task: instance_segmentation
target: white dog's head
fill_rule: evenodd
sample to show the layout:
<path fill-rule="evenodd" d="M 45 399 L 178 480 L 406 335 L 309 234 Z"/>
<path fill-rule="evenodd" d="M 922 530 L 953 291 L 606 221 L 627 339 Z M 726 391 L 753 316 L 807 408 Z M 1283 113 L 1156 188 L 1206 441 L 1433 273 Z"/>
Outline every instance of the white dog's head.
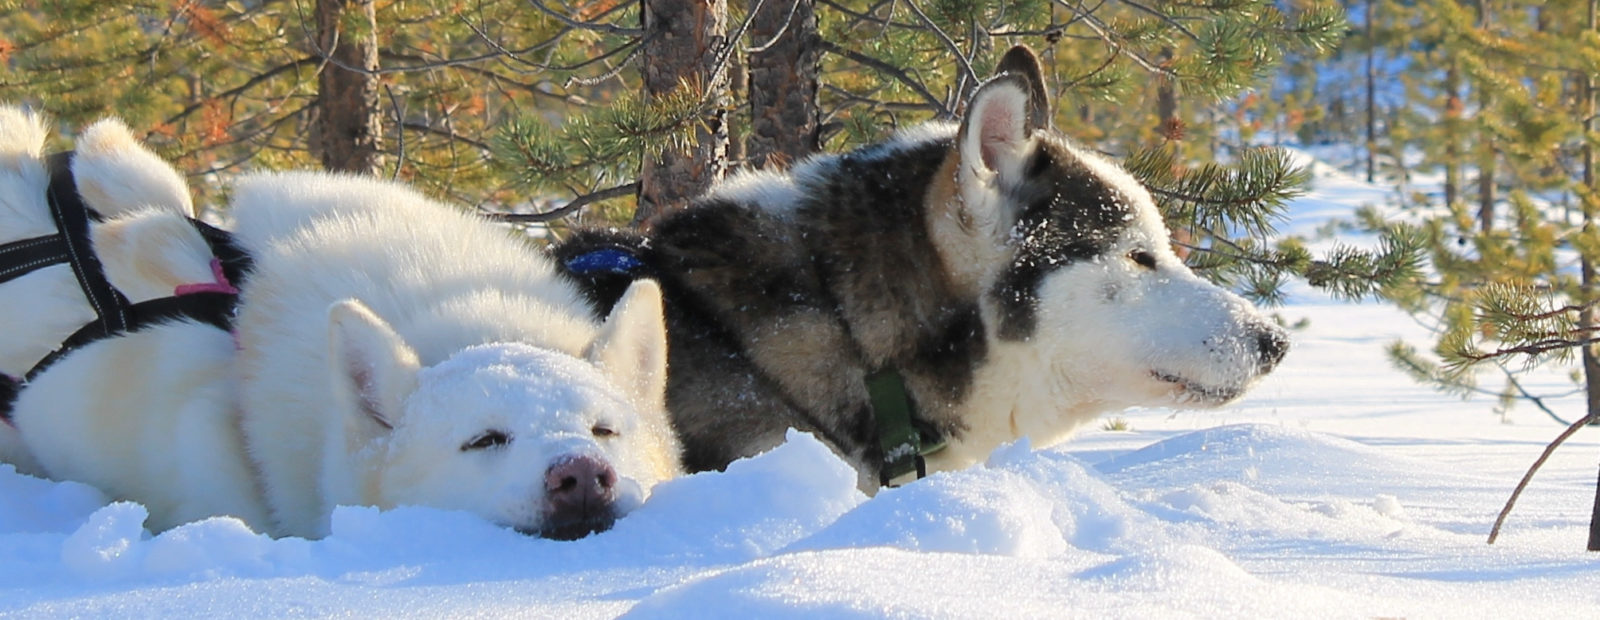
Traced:
<path fill-rule="evenodd" d="M 627 292 L 582 357 L 521 343 L 494 343 L 467 348 L 430 367 L 420 367 L 415 353 L 384 321 L 354 299 L 335 304 L 330 311 L 331 353 L 336 367 L 335 388 L 348 415 L 343 445 L 330 446 L 333 458 L 350 458 L 365 470 L 358 482 L 366 499 L 377 506 L 418 505 L 469 511 L 524 532 L 557 539 L 574 539 L 609 528 L 614 520 L 640 504 L 651 485 L 678 474 L 678 447 L 664 409 L 666 346 L 659 287 L 652 281 L 640 281 Z"/>
<path fill-rule="evenodd" d="M 1012 363 L 991 365 L 995 373 L 1010 373 L 1015 407 L 1009 407 L 1013 432 L 1047 444 L 1099 413 L 1129 406 L 1217 406 L 1239 397 L 1259 377 L 1273 369 L 1288 349 L 1288 336 L 1243 299 L 1196 276 L 1172 250 L 1169 233 L 1149 192 L 1126 171 L 1099 155 L 1075 145 L 1049 126 L 1048 105 L 1036 58 L 1023 47 L 1006 54 L 997 77 L 982 85 L 957 133 L 952 187 L 940 198 L 931 228 L 949 267 L 981 296 L 984 318 L 991 331 L 990 353 Z"/>

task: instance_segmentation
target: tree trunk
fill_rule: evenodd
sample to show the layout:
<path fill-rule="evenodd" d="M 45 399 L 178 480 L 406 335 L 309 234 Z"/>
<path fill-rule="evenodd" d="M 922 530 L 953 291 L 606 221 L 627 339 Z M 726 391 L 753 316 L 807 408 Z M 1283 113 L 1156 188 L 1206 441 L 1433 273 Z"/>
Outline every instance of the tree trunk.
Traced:
<path fill-rule="evenodd" d="M 1377 144 L 1375 127 L 1376 123 L 1375 87 L 1376 75 L 1375 63 L 1376 47 L 1374 40 L 1374 10 L 1375 0 L 1368 0 L 1365 13 L 1365 33 L 1367 46 L 1365 71 L 1366 83 L 1366 152 L 1367 156 L 1366 167 L 1366 182 L 1375 183 L 1375 164 Z"/>
<path fill-rule="evenodd" d="M 641 168 L 637 211 L 634 218 L 635 225 L 647 225 L 666 212 L 684 207 L 694 198 L 705 192 L 726 170 L 728 145 L 726 77 L 724 61 L 726 12 L 726 0 L 643 0 L 641 13 L 646 40 L 641 54 L 645 101 L 650 101 L 684 87 L 697 89 L 711 112 L 697 124 L 693 142 L 685 149 L 666 148 L 659 157 L 645 158 Z"/>
<path fill-rule="evenodd" d="M 1445 105 L 1445 121 L 1443 125 L 1445 133 L 1445 175 L 1443 192 L 1446 206 L 1454 206 L 1460 198 L 1462 146 L 1461 141 L 1461 116 L 1464 106 L 1461 90 L 1461 74 L 1457 63 L 1453 57 L 1448 60 L 1444 81 L 1444 86 L 1447 98 Z"/>
<path fill-rule="evenodd" d="M 1478 218 L 1481 232 L 1487 233 L 1493 229 L 1495 212 L 1495 182 L 1496 154 L 1494 146 L 1495 139 L 1488 129 L 1486 122 L 1480 122 L 1480 131 L 1477 162 L 1478 174 Z M 1481 86 L 1478 89 L 1480 118 L 1488 114 L 1493 99 L 1488 88 Z M 1490 19 L 1490 0 L 1479 0 L 1478 28 L 1487 30 Z"/>
<path fill-rule="evenodd" d="M 1594 122 L 1597 111 L 1595 86 L 1593 76 L 1584 72 L 1580 78 L 1582 123 L 1584 139 L 1582 151 L 1583 183 L 1586 188 L 1597 189 L 1596 176 L 1596 156 L 1591 138 L 1595 129 Z M 1587 414 L 1592 424 L 1600 423 L 1600 365 L 1594 346 L 1583 346 L 1582 353 L 1587 399 Z M 1600 551 L 1600 480 L 1598 478 L 1587 543 L 1588 551 Z M 1596 280 L 1595 266 L 1592 259 L 1584 255 L 1581 265 L 1584 302 L 1593 302 Z M 1592 196 L 1582 200 L 1584 230 L 1588 233 L 1593 227 L 1597 212 L 1595 200 Z M 1595 311 L 1591 306 L 1580 315 L 1580 326 L 1586 334 L 1592 334 L 1597 322 Z M 1597 10 L 1600 0 L 1588 0 L 1586 26 L 1589 31 L 1597 30 Z"/>
<path fill-rule="evenodd" d="M 1181 140 L 1183 136 L 1183 126 L 1177 116 L 1178 100 L 1174 80 L 1162 78 L 1158 78 L 1156 99 L 1158 123 L 1158 135 L 1165 140 Z M 1163 66 L 1168 66 L 1172 62 L 1175 51 L 1172 46 L 1163 46 L 1158 55 L 1158 59 Z"/>
<path fill-rule="evenodd" d="M 378 59 L 376 33 L 375 0 L 317 0 L 316 7 L 317 49 L 328 58 L 320 72 L 317 112 L 312 129 L 312 145 L 324 168 L 329 170 L 374 175 L 380 172 L 381 125 L 378 104 Z"/>
<path fill-rule="evenodd" d="M 1488 233 L 1493 229 L 1495 213 L 1496 188 L 1494 182 L 1496 163 L 1496 156 L 1493 144 L 1493 138 L 1489 134 L 1488 130 L 1484 129 L 1480 138 L 1483 143 L 1479 146 L 1478 169 L 1479 173 L 1478 184 L 1478 193 L 1479 203 L 1477 215 L 1481 232 Z M 1487 104 L 1487 96 L 1482 103 Z"/>
<path fill-rule="evenodd" d="M 748 55 L 748 90 L 751 114 L 751 132 L 745 144 L 750 165 L 754 168 L 782 168 L 819 150 L 818 137 L 819 113 L 817 103 L 820 50 L 813 0 L 794 0 L 790 2 L 750 0 L 752 5 L 761 4 L 749 26 L 749 44 L 758 48 Z"/>

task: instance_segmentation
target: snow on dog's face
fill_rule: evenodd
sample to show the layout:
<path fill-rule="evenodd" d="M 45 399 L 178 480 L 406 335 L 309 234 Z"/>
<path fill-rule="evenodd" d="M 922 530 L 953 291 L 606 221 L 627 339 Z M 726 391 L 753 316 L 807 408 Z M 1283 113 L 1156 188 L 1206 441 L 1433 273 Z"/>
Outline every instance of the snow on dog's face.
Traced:
<path fill-rule="evenodd" d="M 1011 370 L 1034 382 L 1012 415 L 1012 429 L 1029 426 L 1016 416 L 1074 417 L 1079 425 L 1095 412 L 1136 405 L 1216 406 L 1234 399 L 1278 363 L 1288 347 L 1287 336 L 1243 299 L 1194 275 L 1171 249 L 1169 234 L 1149 193 L 1127 172 L 1100 156 L 1077 147 L 1048 127 L 1047 103 L 1032 53 L 1012 52 L 1001 65 L 1002 74 L 981 87 L 958 134 L 956 220 L 971 233 L 965 253 L 988 255 L 992 270 L 972 276 L 984 297 L 984 310 L 993 338 L 991 354 L 1016 361 Z"/>
<path fill-rule="evenodd" d="M 665 334 L 661 319 L 659 290 L 653 281 L 634 284 L 582 358 L 524 343 L 497 343 L 468 347 L 435 365 L 421 369 L 409 347 L 379 318 L 354 299 L 336 304 L 331 312 L 333 352 L 348 373 L 335 380 L 350 409 L 343 446 L 331 446 L 365 466 L 364 480 L 328 482 L 360 485 L 367 500 L 379 506 L 415 505 L 465 510 L 526 533 L 567 541 L 610 528 L 614 520 L 640 504 L 651 485 L 677 474 L 676 444 L 664 412 Z"/>

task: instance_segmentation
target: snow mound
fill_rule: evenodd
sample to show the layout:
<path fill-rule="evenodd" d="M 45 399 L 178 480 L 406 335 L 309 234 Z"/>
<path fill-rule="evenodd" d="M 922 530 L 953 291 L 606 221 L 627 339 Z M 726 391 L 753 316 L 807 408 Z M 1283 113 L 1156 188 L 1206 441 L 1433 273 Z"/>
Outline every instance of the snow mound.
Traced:
<path fill-rule="evenodd" d="M 91 486 L 70 482 L 52 482 L 20 474 L 11 465 L 0 463 L 0 533 L 68 533 L 79 523 L 108 502 L 105 495 Z"/>
<path fill-rule="evenodd" d="M 787 549 L 793 551 L 872 546 L 890 546 L 911 551 L 977 553 L 1022 557 L 1044 557 L 1062 552 L 1066 547 L 1061 528 L 1054 520 L 1052 503 L 1037 487 L 1015 473 L 982 469 L 965 476 L 936 475 L 915 485 L 881 491 L 873 500 L 842 516 L 827 528 Z"/>
<path fill-rule="evenodd" d="M 1176 436 L 1096 464 L 1095 469 L 1109 477 L 1138 485 L 1203 484 L 1222 480 L 1239 482 L 1274 493 L 1305 492 L 1307 479 L 1319 482 L 1312 487 L 1319 494 L 1360 494 L 1389 487 L 1397 481 L 1412 477 L 1403 472 L 1427 472 L 1430 478 L 1436 475 L 1434 466 L 1423 461 L 1401 457 L 1346 439 L 1285 426 L 1262 424 L 1237 424 L 1217 427 Z"/>

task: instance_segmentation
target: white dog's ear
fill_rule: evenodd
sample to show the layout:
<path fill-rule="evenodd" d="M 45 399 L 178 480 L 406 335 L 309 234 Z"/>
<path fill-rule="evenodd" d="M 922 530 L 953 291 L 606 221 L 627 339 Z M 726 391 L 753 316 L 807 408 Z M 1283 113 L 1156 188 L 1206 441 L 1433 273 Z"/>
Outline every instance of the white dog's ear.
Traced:
<path fill-rule="evenodd" d="M 399 419 L 405 397 L 415 389 L 420 364 L 416 353 L 386 322 L 358 300 L 348 299 L 333 304 L 329 310 L 329 350 L 335 392 L 349 416 L 346 421 L 347 441 L 359 446 L 374 437 L 387 433 Z"/>
<path fill-rule="evenodd" d="M 114 118 L 106 118 L 95 123 L 83 131 L 75 143 L 72 170 L 80 194 L 88 205 L 104 216 L 109 217 L 141 207 L 155 207 L 189 217 L 195 215 L 189 188 L 181 175 L 169 164 L 142 145 L 122 122 Z"/>
<path fill-rule="evenodd" d="M 108 281 L 134 303 L 171 296 L 182 286 L 212 283 L 216 277 L 211 270 L 212 251 L 198 231 L 182 216 L 165 210 L 145 209 L 92 225 L 91 236 L 95 252 L 102 262 Z"/>
<path fill-rule="evenodd" d="M 599 335 L 589 346 L 584 357 L 600 368 L 614 383 L 623 388 L 641 406 L 653 408 L 664 406 L 667 365 L 667 344 L 663 313 L 662 292 L 654 280 L 640 280 L 633 283 L 614 307 L 602 326 Z"/>

